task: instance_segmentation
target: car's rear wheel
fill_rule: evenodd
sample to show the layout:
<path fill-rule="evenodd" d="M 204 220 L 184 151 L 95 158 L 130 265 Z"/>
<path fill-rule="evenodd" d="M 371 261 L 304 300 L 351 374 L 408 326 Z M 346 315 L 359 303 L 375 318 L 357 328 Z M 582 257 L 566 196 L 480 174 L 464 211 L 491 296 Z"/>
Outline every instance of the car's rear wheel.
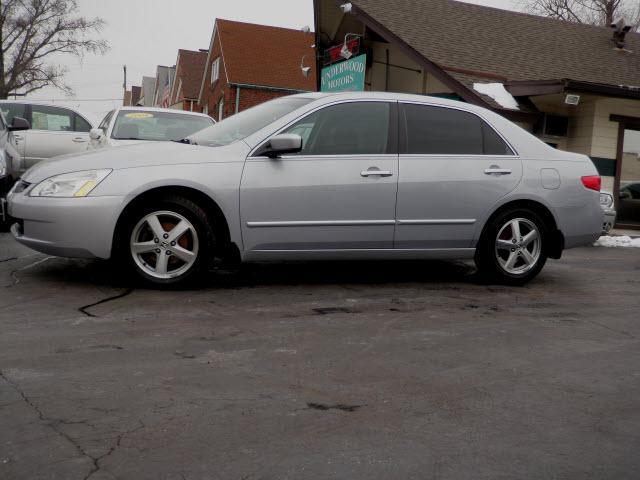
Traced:
<path fill-rule="evenodd" d="M 486 226 L 477 248 L 475 260 L 481 274 L 489 280 L 510 285 L 521 285 L 533 279 L 541 270 L 546 262 L 547 256 L 545 252 L 548 235 L 545 223 L 537 213 L 527 209 L 511 209 L 503 212 L 491 220 Z"/>
<path fill-rule="evenodd" d="M 198 205 L 189 199 L 178 196 L 172 196 L 146 201 L 128 213 L 119 232 L 118 245 L 118 255 L 124 263 L 149 285 L 181 285 L 200 277 L 207 269 L 215 249 L 215 238 L 211 223 L 205 211 Z"/>

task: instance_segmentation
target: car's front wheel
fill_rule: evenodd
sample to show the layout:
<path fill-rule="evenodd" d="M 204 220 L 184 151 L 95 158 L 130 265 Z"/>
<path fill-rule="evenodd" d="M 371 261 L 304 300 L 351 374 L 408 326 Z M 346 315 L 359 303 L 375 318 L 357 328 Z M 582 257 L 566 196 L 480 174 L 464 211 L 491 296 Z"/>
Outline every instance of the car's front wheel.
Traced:
<path fill-rule="evenodd" d="M 183 284 L 196 278 L 206 271 L 212 257 L 215 244 L 215 237 L 206 212 L 198 205 L 189 199 L 178 196 L 170 196 L 164 198 L 146 201 L 128 213 L 119 232 L 118 244 L 118 255 L 125 264 L 147 283 L 154 285 L 172 285 Z"/>
<path fill-rule="evenodd" d="M 548 235 L 546 225 L 536 212 L 526 209 L 510 209 L 499 214 L 488 223 L 477 248 L 475 260 L 481 274 L 489 280 L 510 285 L 521 285 L 533 279 L 541 270 L 546 262 L 547 256 L 545 252 Z"/>

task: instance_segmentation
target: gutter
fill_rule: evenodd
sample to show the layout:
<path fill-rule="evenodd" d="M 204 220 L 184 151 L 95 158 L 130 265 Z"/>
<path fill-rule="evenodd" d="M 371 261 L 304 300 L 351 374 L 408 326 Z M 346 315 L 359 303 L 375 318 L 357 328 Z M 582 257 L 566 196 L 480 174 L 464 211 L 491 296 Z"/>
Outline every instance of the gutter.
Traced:
<path fill-rule="evenodd" d="M 619 98 L 640 99 L 640 86 L 636 87 L 631 86 L 602 84 L 568 79 L 557 79 L 555 80 L 521 81 L 511 81 L 505 83 L 505 87 L 513 96 L 536 96 L 561 93 L 574 92 L 597 94 Z"/>
<path fill-rule="evenodd" d="M 228 85 L 237 87 L 238 88 L 260 90 L 265 90 L 281 92 L 298 93 L 309 93 L 309 90 L 295 89 L 291 88 L 270 86 L 266 85 L 252 84 L 229 82 Z"/>

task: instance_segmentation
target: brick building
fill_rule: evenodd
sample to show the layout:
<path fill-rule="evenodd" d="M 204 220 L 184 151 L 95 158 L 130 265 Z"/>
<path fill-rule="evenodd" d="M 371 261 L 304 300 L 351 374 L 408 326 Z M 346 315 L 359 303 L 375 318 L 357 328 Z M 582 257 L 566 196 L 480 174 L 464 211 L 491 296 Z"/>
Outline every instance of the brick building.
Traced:
<path fill-rule="evenodd" d="M 198 98 L 201 81 L 207 58 L 207 50 L 194 51 L 179 49 L 175 69 L 175 79 L 172 85 L 169 104 L 170 108 L 188 111 L 201 112 L 201 107 L 198 102 Z"/>
<path fill-rule="evenodd" d="M 316 90 L 314 34 L 296 30 L 217 19 L 215 23 L 204 71 L 202 76 L 198 99 L 203 111 L 218 120 L 271 99 L 286 95 Z M 301 66 L 310 67 L 307 77 L 303 73 Z"/>

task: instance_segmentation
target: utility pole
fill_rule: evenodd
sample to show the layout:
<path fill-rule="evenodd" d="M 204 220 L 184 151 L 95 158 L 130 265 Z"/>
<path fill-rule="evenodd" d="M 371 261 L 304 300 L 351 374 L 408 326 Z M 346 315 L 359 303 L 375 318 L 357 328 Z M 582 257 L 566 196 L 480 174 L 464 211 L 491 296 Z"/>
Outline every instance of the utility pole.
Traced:
<path fill-rule="evenodd" d="M 125 64 L 123 67 L 124 75 L 124 79 L 123 88 L 126 93 L 127 87 L 127 67 Z"/>

